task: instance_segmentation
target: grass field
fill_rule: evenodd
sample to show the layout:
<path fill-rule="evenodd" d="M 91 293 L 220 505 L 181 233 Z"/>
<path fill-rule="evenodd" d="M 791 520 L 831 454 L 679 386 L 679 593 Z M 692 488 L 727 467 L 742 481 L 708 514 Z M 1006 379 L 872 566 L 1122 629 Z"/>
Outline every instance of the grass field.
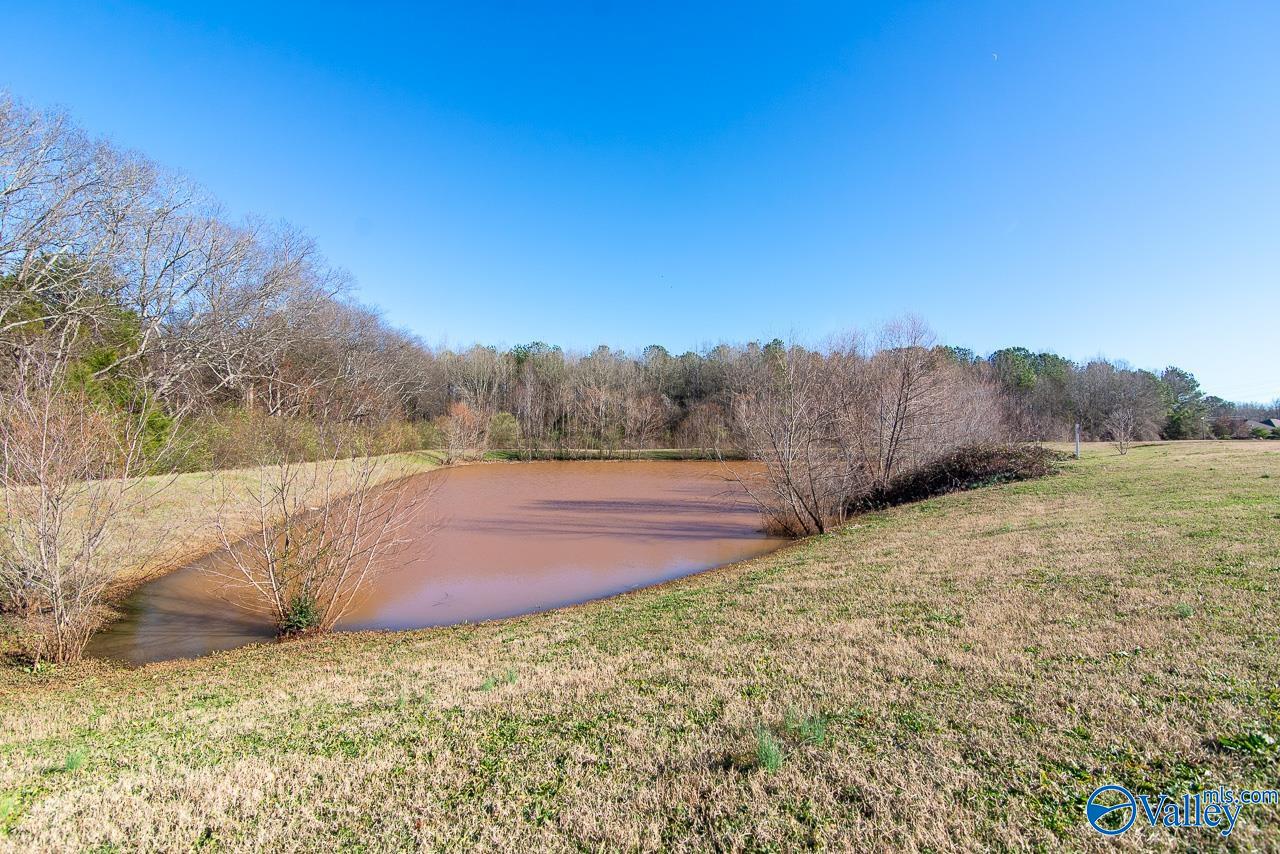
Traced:
<path fill-rule="evenodd" d="M 1216 847 L 1221 841 L 1204 830 L 1152 831 L 1142 823 L 1109 843 L 1083 823 L 1082 802 L 1095 786 L 1113 781 L 1143 791 L 1280 786 L 1280 446 L 1265 442 L 1144 444 L 1123 457 L 1100 445 L 1053 477 L 953 495 L 858 518 L 839 531 L 742 564 L 598 603 L 483 625 L 390 634 L 350 634 L 126 670 L 95 662 L 40 674 L 0 669 L 0 846 L 18 850 L 474 847 L 522 849 L 1008 849 Z M 1280 813 L 1248 806 L 1227 844 L 1240 849 L 1280 849 Z"/>

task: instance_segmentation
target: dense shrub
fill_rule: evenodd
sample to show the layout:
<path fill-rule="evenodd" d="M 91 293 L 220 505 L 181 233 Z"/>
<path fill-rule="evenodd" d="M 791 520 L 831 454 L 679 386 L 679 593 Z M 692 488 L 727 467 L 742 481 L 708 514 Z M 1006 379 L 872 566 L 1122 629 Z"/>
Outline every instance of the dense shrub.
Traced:
<path fill-rule="evenodd" d="M 418 434 L 419 448 L 426 449 L 439 449 L 444 447 L 446 443 L 446 436 L 437 419 L 432 421 L 424 421 L 416 422 L 414 426 Z"/>
<path fill-rule="evenodd" d="M 510 412 L 498 412 L 490 418 L 488 426 L 488 445 L 492 448 L 508 449 L 518 447 L 520 440 L 520 428 L 518 420 Z"/>
<path fill-rule="evenodd" d="M 387 454 L 418 450 L 425 447 L 422 442 L 422 434 L 418 427 L 405 421 L 389 421 L 372 429 L 371 452 L 378 454 Z"/>
<path fill-rule="evenodd" d="M 1031 479 L 1046 476 L 1055 472 L 1057 463 L 1067 458 L 1065 454 L 1035 444 L 994 444 L 964 447 L 948 454 L 930 464 L 895 479 L 888 488 L 872 496 L 860 509 L 887 506 L 925 499 L 934 496 L 1007 482 Z"/>
<path fill-rule="evenodd" d="M 315 597 L 307 593 L 301 593 L 289 600 L 287 608 L 279 627 L 280 634 L 285 637 L 298 636 L 316 629 L 320 623 L 320 611 Z"/>

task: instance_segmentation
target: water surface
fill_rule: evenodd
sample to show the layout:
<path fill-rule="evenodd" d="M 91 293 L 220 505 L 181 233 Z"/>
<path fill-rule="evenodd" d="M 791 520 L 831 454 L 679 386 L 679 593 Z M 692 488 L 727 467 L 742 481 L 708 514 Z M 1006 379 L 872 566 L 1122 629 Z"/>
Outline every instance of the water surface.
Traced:
<path fill-rule="evenodd" d="M 471 466 L 417 476 L 412 487 L 431 490 L 431 497 L 417 511 L 406 532 L 435 530 L 395 557 L 393 565 L 375 580 L 364 602 L 338 625 L 341 629 L 407 629 L 469 622 L 528 613 L 593 599 L 652 584 L 771 551 L 784 541 L 761 534 L 759 516 L 720 462 L 614 462 L 574 461 Z M 215 554 L 141 587 L 124 605 L 125 617 L 94 637 L 89 654 L 137 663 L 194 656 L 272 638 L 270 623 L 230 604 L 225 583 L 208 570 L 221 558 Z"/>

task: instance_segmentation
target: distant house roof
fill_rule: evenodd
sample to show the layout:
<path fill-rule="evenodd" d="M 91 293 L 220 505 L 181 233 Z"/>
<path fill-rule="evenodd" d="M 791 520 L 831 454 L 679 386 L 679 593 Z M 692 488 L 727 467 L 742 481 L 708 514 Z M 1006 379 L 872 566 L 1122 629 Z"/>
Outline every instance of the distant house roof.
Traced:
<path fill-rule="evenodd" d="M 1267 426 L 1273 429 L 1280 429 L 1280 418 L 1274 418 L 1263 419 L 1261 423 L 1265 426 Z"/>
<path fill-rule="evenodd" d="M 1263 429 L 1265 430 L 1276 429 L 1280 426 L 1277 422 L 1280 420 L 1276 419 L 1267 419 L 1263 421 L 1259 421 L 1250 419 L 1244 422 L 1244 426 L 1246 430 Z"/>

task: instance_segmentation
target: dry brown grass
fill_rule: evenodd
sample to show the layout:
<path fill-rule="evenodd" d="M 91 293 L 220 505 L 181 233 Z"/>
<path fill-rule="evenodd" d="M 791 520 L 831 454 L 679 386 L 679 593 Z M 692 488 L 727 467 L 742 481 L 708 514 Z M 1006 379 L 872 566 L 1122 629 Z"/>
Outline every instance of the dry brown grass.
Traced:
<path fill-rule="evenodd" d="M 299 850 L 477 847 L 499 849 L 881 849 L 929 850 L 1103 848 L 1103 841 L 1083 822 L 1082 801 L 1099 783 L 1118 782 L 1146 791 L 1218 785 L 1275 786 L 1280 779 L 1277 753 L 1224 751 L 1219 741 L 1245 730 L 1280 736 L 1280 659 L 1274 651 L 1280 616 L 1280 449 L 1272 442 L 1137 445 L 1126 457 L 1098 445 L 1056 477 L 952 495 L 859 518 L 839 531 L 739 565 L 590 605 L 490 624 L 392 634 L 350 634 L 126 670 L 94 663 L 44 674 L 0 670 L 0 848 L 250 849 Z M 1272 808 L 1248 807 L 1229 842 L 1240 849 L 1280 848 L 1280 818 Z M 1219 844 L 1208 834 L 1134 827 L 1114 845 L 1171 849 Z M 756 764 L 757 733 L 773 733 L 784 755 L 773 773 Z"/>
<path fill-rule="evenodd" d="M 185 564 L 221 546 L 215 525 L 219 512 L 226 512 L 229 534 L 248 533 L 256 521 L 257 506 L 250 498 L 249 490 L 255 487 L 264 471 L 268 478 L 275 473 L 269 469 L 237 469 L 148 478 L 148 486 L 140 490 L 148 496 L 147 500 L 129 508 L 129 515 L 111 528 L 115 539 L 106 547 L 110 560 L 124 581 L 135 583 Z M 423 451 L 388 455 L 377 475 L 377 483 L 385 482 L 438 467 L 442 462 L 438 453 Z M 300 464 L 303 469 L 319 465 L 334 466 L 334 493 L 342 494 L 351 469 L 350 459 L 336 462 Z"/>

